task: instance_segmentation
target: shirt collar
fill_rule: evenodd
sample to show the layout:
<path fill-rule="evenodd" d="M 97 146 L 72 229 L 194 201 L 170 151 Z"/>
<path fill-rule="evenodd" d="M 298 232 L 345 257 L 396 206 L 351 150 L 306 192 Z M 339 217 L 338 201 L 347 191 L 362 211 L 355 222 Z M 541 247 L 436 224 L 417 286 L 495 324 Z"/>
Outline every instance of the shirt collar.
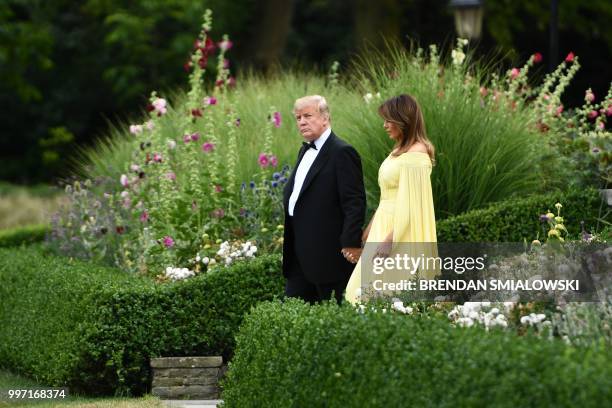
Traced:
<path fill-rule="evenodd" d="M 321 148 L 329 137 L 331 133 L 331 127 L 328 127 L 321 135 L 321 136 L 314 141 L 317 150 L 320 150 Z"/>

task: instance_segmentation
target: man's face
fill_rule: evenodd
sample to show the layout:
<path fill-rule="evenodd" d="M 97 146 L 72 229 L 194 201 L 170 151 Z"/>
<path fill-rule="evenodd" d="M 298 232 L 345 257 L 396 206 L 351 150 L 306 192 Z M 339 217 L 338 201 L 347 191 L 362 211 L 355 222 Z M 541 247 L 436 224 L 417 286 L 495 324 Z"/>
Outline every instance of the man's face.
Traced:
<path fill-rule="evenodd" d="M 320 114 L 316 105 L 309 105 L 295 111 L 295 116 L 297 125 L 300 132 L 306 140 L 310 142 L 319 138 L 329 124 L 329 119 Z"/>

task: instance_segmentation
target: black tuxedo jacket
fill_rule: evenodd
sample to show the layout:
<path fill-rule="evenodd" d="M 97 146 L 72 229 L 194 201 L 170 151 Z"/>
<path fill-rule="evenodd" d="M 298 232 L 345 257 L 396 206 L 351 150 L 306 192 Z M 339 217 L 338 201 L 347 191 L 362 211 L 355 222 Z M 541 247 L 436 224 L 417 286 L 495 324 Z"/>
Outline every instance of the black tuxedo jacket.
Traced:
<path fill-rule="evenodd" d="M 355 265 L 347 261 L 340 252 L 343 247 L 360 247 L 362 228 L 364 222 L 366 207 L 366 201 L 360 157 L 354 148 L 339 138 L 332 132 L 318 154 L 307 174 L 294 209 L 294 214 L 291 218 L 288 213 L 289 198 L 293 190 L 295 174 L 306 149 L 300 149 L 297 162 L 284 190 L 285 222 L 283 252 L 283 275 L 289 277 L 296 262 L 307 279 L 313 283 L 318 284 L 337 282 L 349 278 Z"/>

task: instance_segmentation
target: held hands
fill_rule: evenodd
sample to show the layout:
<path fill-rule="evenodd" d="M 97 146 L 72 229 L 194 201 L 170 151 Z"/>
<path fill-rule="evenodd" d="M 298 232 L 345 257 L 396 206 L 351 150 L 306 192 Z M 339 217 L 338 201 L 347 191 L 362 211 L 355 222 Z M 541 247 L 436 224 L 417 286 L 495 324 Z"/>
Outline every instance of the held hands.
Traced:
<path fill-rule="evenodd" d="M 356 264 L 358 260 L 361 255 L 362 249 L 360 248 L 343 248 L 341 251 L 342 255 L 351 263 Z"/>

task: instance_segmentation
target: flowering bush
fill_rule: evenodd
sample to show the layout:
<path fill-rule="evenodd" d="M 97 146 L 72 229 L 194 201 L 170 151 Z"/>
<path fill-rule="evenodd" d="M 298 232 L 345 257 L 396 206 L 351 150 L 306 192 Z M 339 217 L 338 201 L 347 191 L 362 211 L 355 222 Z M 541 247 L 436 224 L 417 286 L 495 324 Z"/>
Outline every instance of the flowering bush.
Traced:
<path fill-rule="evenodd" d="M 265 135 L 261 156 L 252 158 L 260 163 L 261 182 L 257 188 L 258 206 L 267 206 L 266 215 L 256 207 L 245 208 L 240 204 L 244 195 L 239 189 L 236 172 L 238 143 L 236 130 L 241 124 L 238 112 L 228 96 L 236 82 L 230 75 L 230 65 L 225 55 L 233 46 L 227 35 L 217 44 L 209 36 L 212 24 L 211 12 L 207 10 L 201 30 L 186 68 L 189 72 L 189 90 L 179 110 L 175 110 L 169 101 L 152 91 L 147 109 L 149 118 L 142 123 L 130 125 L 129 161 L 123 163 L 123 170 L 114 183 L 95 190 L 85 188 L 79 183 L 69 189 L 73 203 L 70 212 L 57 216 L 54 231 L 55 247 L 61 252 L 114 264 L 128 271 L 157 276 L 160 281 L 181 279 L 207 269 L 201 267 L 201 262 L 190 262 L 198 251 L 209 245 L 212 235 L 216 246 L 224 240 L 250 239 L 265 247 L 278 248 L 278 233 L 262 235 L 262 230 L 275 228 L 279 223 L 277 186 L 281 181 L 274 172 L 275 180 L 268 184 L 267 179 L 279 164 L 270 142 L 274 132 L 282 123 L 280 113 L 272 106 L 268 120 L 260 121 Z M 213 93 L 206 93 L 203 83 L 207 62 L 217 52 L 218 68 Z M 243 222 L 247 210 L 260 224 Z M 286 181 L 288 168 L 284 168 L 282 182 Z"/>

